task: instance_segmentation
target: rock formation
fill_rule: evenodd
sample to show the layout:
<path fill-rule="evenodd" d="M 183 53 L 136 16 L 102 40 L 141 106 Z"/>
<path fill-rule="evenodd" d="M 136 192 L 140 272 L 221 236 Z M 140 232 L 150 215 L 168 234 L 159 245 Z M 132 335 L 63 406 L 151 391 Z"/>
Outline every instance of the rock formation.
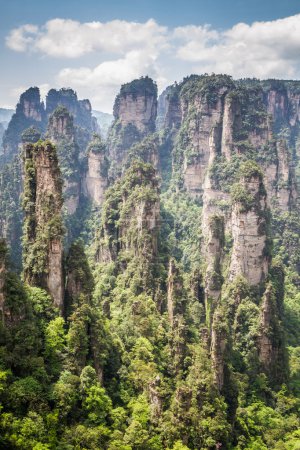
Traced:
<path fill-rule="evenodd" d="M 262 173 L 258 167 L 253 163 L 249 162 L 243 166 L 241 182 L 235 185 L 232 194 L 233 200 L 232 223 L 233 247 L 229 273 L 229 277 L 232 281 L 238 274 L 244 276 L 250 285 L 254 286 L 258 285 L 265 280 L 268 272 L 269 264 L 269 258 L 267 248 L 267 213 L 266 194 L 262 179 Z"/>
<path fill-rule="evenodd" d="M 64 197 L 64 201 L 68 214 L 71 215 L 75 213 L 78 206 L 81 187 L 81 178 L 79 170 L 79 147 L 77 144 L 75 134 L 75 129 L 73 121 L 73 117 L 65 107 L 59 106 L 54 111 L 49 118 L 47 136 L 52 142 L 56 144 L 60 168 L 62 172 L 64 183 L 63 191 Z"/>
<path fill-rule="evenodd" d="M 167 87 L 164 91 L 159 97 L 158 101 L 157 124 L 158 130 L 163 129 L 167 129 L 171 130 L 175 128 L 175 129 L 179 129 L 182 121 L 182 114 L 179 93 L 179 87 L 176 82 L 175 85 Z"/>
<path fill-rule="evenodd" d="M 221 314 L 220 311 L 216 311 L 213 322 L 212 327 L 211 348 L 211 352 L 212 366 L 214 377 L 215 383 L 219 391 L 223 388 L 224 382 L 224 358 L 227 340 L 226 326 L 224 322 L 224 318 Z"/>
<path fill-rule="evenodd" d="M 83 147 L 83 152 L 94 130 L 95 132 L 95 122 L 92 116 L 92 110 L 89 100 L 78 100 L 77 95 L 73 90 L 64 88 L 59 90 L 51 89 L 46 96 L 46 108 L 41 100 L 39 88 L 33 87 L 25 91 L 20 97 L 19 103 L 17 104 L 16 111 L 13 115 L 3 136 L 3 148 L 4 154 L 2 158 L 3 162 L 10 162 L 18 151 L 18 145 L 22 142 L 21 135 L 24 130 L 33 127 L 41 133 L 46 131 L 48 119 L 58 106 L 64 106 L 74 118 L 74 124 L 76 127 L 77 139 Z"/>
<path fill-rule="evenodd" d="M 94 135 L 93 139 L 90 143 L 87 150 L 88 156 L 88 169 L 84 179 L 83 190 L 86 196 L 87 196 L 93 201 L 96 206 L 101 206 L 104 200 L 105 191 L 108 185 L 108 170 L 109 164 L 107 156 L 107 147 L 102 141 L 99 135 Z"/>
<path fill-rule="evenodd" d="M 167 305 L 169 320 L 172 327 L 174 326 L 174 317 L 179 314 L 182 315 L 184 312 L 184 302 L 182 302 L 183 282 L 182 278 L 177 267 L 176 266 L 174 261 L 170 259 L 169 265 L 168 278 L 167 301 Z"/>
<path fill-rule="evenodd" d="M 222 216 L 214 215 L 209 217 L 209 223 L 208 232 L 206 238 L 206 258 L 207 266 L 205 280 L 205 291 L 207 324 L 210 328 L 213 312 L 217 305 L 220 297 L 221 289 L 223 280 L 221 268 L 223 248 L 224 244 L 224 220 Z"/>
<path fill-rule="evenodd" d="M 94 122 L 92 118 L 92 110 L 90 101 L 88 99 L 82 100 L 78 100 L 76 92 L 71 89 L 67 88 L 63 88 L 58 90 L 52 88 L 48 93 L 46 97 L 46 113 L 48 117 L 53 113 L 58 106 L 64 106 L 74 118 L 74 122 L 77 126 L 88 129 L 90 132 L 94 131 Z"/>
<path fill-rule="evenodd" d="M 128 149 L 134 144 L 140 141 L 146 136 L 155 131 L 155 125 L 157 110 L 157 87 L 150 78 L 146 77 L 131 82 L 122 86 L 120 92 L 116 98 L 114 106 L 114 121 L 108 137 L 109 143 L 109 153 L 111 164 L 111 172 L 112 176 L 122 172 L 122 166 L 126 158 Z"/>
<path fill-rule="evenodd" d="M 135 161 L 131 165 L 122 178 L 115 183 L 107 192 L 106 200 L 103 206 L 103 221 L 99 239 L 97 244 L 96 257 L 96 261 L 106 261 L 115 260 L 117 255 L 120 251 L 131 252 L 150 263 L 157 253 L 158 245 L 158 236 L 160 216 L 158 188 L 158 181 L 155 170 L 150 164 L 146 164 L 140 161 Z"/>
<path fill-rule="evenodd" d="M 21 135 L 24 130 L 32 126 L 38 130 L 43 131 L 45 127 L 45 115 L 44 106 L 41 101 L 39 88 L 36 87 L 30 88 L 22 94 L 16 108 L 16 111 L 13 115 L 4 134 L 3 139 L 4 161 L 9 162 L 11 161 L 18 151 L 18 146 L 21 141 Z"/>
<path fill-rule="evenodd" d="M 63 311 L 63 299 L 64 287 L 62 261 L 63 257 L 63 248 L 62 241 L 63 231 L 61 215 L 62 203 L 62 184 L 55 147 L 51 143 L 47 142 L 26 145 L 24 158 L 25 170 L 23 207 L 25 212 L 25 219 L 23 241 L 23 268 L 24 278 L 30 285 L 39 286 L 46 289 L 52 297 L 54 304 Z"/>
<path fill-rule="evenodd" d="M 288 368 L 282 324 L 282 320 L 284 313 L 283 301 L 284 299 L 284 276 L 283 267 L 275 262 L 271 269 L 271 280 L 266 286 L 260 307 L 259 329 L 258 338 L 258 350 L 259 360 L 264 371 L 272 380 L 279 384 L 285 381 L 287 374 Z"/>
<path fill-rule="evenodd" d="M 3 320 L 4 312 L 4 304 L 5 300 L 4 287 L 5 282 L 6 266 L 6 256 L 7 250 L 5 242 L 3 239 L 0 239 L 0 308 L 1 316 L 2 314 L 1 320 Z"/>
<path fill-rule="evenodd" d="M 233 158 L 236 165 L 236 157 L 243 158 L 249 154 L 262 166 L 267 176 L 265 184 L 270 202 L 278 197 L 278 207 L 283 213 L 290 208 L 289 202 L 295 198 L 294 177 L 290 161 L 284 166 L 286 175 L 282 175 L 282 164 L 286 159 L 279 147 L 277 135 L 279 130 L 290 129 L 292 135 L 297 134 L 297 112 L 299 108 L 299 99 L 296 94 L 289 91 L 289 82 L 282 82 L 278 88 L 272 82 L 262 82 L 247 80 L 236 83 L 226 76 L 190 76 L 181 83 L 168 87 L 160 97 L 158 125 L 165 130 L 173 129 L 173 171 L 191 196 L 202 199 L 207 189 L 214 186 L 208 186 L 207 173 L 217 157 L 229 162 Z M 282 192 L 282 178 L 289 176 L 289 184 L 285 186 L 286 192 Z M 220 195 L 216 192 L 211 192 L 218 202 Z M 218 190 L 224 193 L 224 185 Z M 290 140 L 290 145 L 296 145 Z"/>
<path fill-rule="evenodd" d="M 181 368 L 184 357 L 186 353 L 186 327 L 185 320 L 186 304 L 185 291 L 183 285 L 183 280 L 175 261 L 171 260 L 170 259 L 167 284 L 167 306 L 170 325 L 171 330 L 170 339 L 171 352 L 173 361 L 173 366 L 176 372 Z"/>

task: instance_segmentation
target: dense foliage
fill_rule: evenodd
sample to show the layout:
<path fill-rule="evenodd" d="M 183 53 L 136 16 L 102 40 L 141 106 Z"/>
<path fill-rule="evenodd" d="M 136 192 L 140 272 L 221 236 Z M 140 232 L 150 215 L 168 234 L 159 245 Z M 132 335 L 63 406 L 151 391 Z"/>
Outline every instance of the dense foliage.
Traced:
<path fill-rule="evenodd" d="M 234 81 L 227 75 L 192 75 L 167 90 L 165 101 L 182 112 L 180 124 L 164 127 L 162 107 L 159 132 L 143 136 L 133 123 L 123 126 L 117 116 L 105 142 L 85 128 L 77 132 L 73 121 L 83 108 L 71 89 L 49 91 L 47 102 L 52 114 L 47 132 L 57 143 L 32 143 L 38 136 L 33 127 L 25 131 L 23 207 L 23 272 L 21 277 L 13 270 L 16 248 L 8 249 L 4 240 L 0 240 L 0 448 L 28 450 L 214 450 L 298 450 L 300 440 L 300 251 L 299 207 L 296 198 L 296 180 L 290 166 L 298 164 L 297 147 L 298 125 L 291 125 L 287 118 L 271 120 L 266 107 L 269 90 L 276 90 L 276 95 L 299 94 L 293 82 L 246 80 Z M 17 160 L 1 172 L 0 219 L 11 233 L 22 221 L 22 214 L 19 208 L 21 161 Z M 54 305 L 47 283 L 50 250 L 53 241 L 61 241 L 64 230 L 63 221 L 68 236 L 65 248 L 63 275 L 64 305 L 60 312 Z M 101 173 L 108 185 L 101 208 L 92 204 L 82 190 L 89 153 L 102 158 Z M 232 277 L 231 266 L 235 245 L 243 246 L 250 238 L 257 238 L 246 257 L 266 268 L 265 276 L 255 285 L 241 273 Z M 120 108 L 121 97 L 156 98 L 157 86 L 146 76 L 122 87 L 114 108 Z M 49 193 L 40 179 L 41 192 L 37 192 L 37 164 L 46 162 L 56 189 Z M 231 127 L 230 145 L 222 135 L 223 107 L 226 101 Z M 74 213 L 61 213 L 63 194 L 66 205 L 72 197 L 78 201 Z M 244 228 L 249 223 L 257 235 L 237 235 L 237 227 Z M 191 173 L 197 188 L 187 182 L 187 173 Z M 220 120 L 210 129 L 210 119 L 217 116 Z M 281 173 L 271 186 L 267 178 Z M 263 255 L 255 254 L 262 241 Z M 230 220 L 235 213 L 235 230 Z"/>

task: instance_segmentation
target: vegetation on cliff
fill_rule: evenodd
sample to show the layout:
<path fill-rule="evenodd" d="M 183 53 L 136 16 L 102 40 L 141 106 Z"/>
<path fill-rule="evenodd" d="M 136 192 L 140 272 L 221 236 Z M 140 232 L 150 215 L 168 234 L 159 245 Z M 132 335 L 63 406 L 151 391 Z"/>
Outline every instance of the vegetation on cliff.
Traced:
<path fill-rule="evenodd" d="M 74 127 L 85 103 L 78 106 L 76 94 L 68 89 L 49 92 L 48 101 L 51 112 L 48 135 L 56 143 L 37 141 L 37 131 L 31 128 L 22 134 L 25 144 L 23 203 L 23 280 L 12 270 L 16 248 L 8 249 L 3 239 L 0 245 L 0 448 L 10 449 L 168 450 L 296 450 L 299 445 L 300 415 L 300 296 L 299 210 L 294 169 L 300 158 L 296 144 L 299 130 L 292 103 L 298 92 L 297 83 L 276 81 L 235 80 L 225 75 L 193 75 L 167 89 L 165 102 L 160 105 L 160 131 L 155 133 L 157 87 L 150 78 L 145 77 L 123 86 L 115 104 L 115 120 L 106 142 L 89 130 L 78 133 Z M 18 202 L 21 169 L 10 165 L 0 177 L 0 223 L 10 242 L 14 225 L 22 223 L 22 215 L 18 207 L 12 215 L 12 205 Z M 63 249 L 63 186 L 75 182 L 80 186 L 79 199 L 73 223 L 65 219 L 69 239 Z M 96 206 L 82 189 L 88 172 L 90 184 L 96 178 L 102 191 Z M 276 95 L 284 95 L 291 108 L 280 112 L 272 102 Z M 78 139 L 80 133 L 90 139 L 88 147 Z M 58 97 L 64 104 L 55 110 Z M 91 154 L 94 166 L 87 168 Z M 129 97 L 130 108 L 122 99 Z"/>

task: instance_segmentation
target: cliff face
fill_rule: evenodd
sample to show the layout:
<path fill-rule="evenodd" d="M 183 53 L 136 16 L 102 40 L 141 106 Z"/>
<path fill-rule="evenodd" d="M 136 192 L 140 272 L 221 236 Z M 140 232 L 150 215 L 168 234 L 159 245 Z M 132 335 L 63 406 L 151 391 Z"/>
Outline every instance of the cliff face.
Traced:
<path fill-rule="evenodd" d="M 182 113 L 179 95 L 179 89 L 177 84 L 173 85 L 166 88 L 164 92 L 159 96 L 158 103 L 157 122 L 157 126 L 158 130 L 163 129 L 169 129 L 167 130 L 177 129 L 180 127 L 182 120 Z"/>
<path fill-rule="evenodd" d="M 105 191 L 108 185 L 108 169 L 109 165 L 107 155 L 107 148 L 105 144 L 101 140 L 100 136 L 95 135 L 93 139 L 90 143 L 87 150 L 88 154 L 88 169 L 85 176 L 83 187 L 84 192 L 97 206 L 101 206 L 103 202 L 104 198 Z"/>
<path fill-rule="evenodd" d="M 18 145 L 21 141 L 21 135 L 24 130 L 32 126 L 41 131 L 44 130 L 45 124 L 45 116 L 44 107 L 41 101 L 39 89 L 35 87 L 36 88 L 30 88 L 22 94 L 16 108 L 16 111 L 13 115 L 3 136 L 3 146 L 4 154 L 3 156 L 4 162 L 10 162 L 18 151 Z"/>
<path fill-rule="evenodd" d="M 222 284 L 223 281 L 221 268 L 222 266 L 222 259 L 224 243 L 224 220 L 222 216 L 214 215 L 210 216 L 206 238 L 206 249 L 205 253 L 207 265 L 205 280 L 205 288 L 207 320 L 207 324 L 210 328 L 213 312 L 217 305 L 220 297 Z"/>
<path fill-rule="evenodd" d="M 170 325 L 171 330 L 170 343 L 173 365 L 175 372 L 179 371 L 182 365 L 186 352 L 186 326 L 185 321 L 186 305 L 185 290 L 184 292 L 183 280 L 180 271 L 176 265 L 175 261 L 171 260 L 170 259 L 167 284 L 167 306 Z"/>
<path fill-rule="evenodd" d="M 2 238 L 0 241 L 0 310 L 2 315 L 2 319 L 3 319 L 4 309 L 5 298 L 4 291 L 5 278 L 6 270 L 6 255 L 7 251 L 6 247 L 5 242 Z"/>
<path fill-rule="evenodd" d="M 158 125 L 161 133 L 155 133 L 156 87 L 150 79 L 144 78 L 123 86 L 115 104 L 115 120 L 106 144 L 95 133 L 85 155 L 82 143 L 91 133 L 91 127 L 81 134 L 78 118 L 82 110 L 89 116 L 89 102 L 78 102 L 73 90 L 53 91 L 48 98 L 49 123 L 48 136 L 57 144 L 57 152 L 50 142 L 36 141 L 41 135 L 32 127 L 22 134 L 25 146 L 24 201 L 25 220 L 23 244 L 24 279 L 28 284 L 45 288 L 63 313 L 64 319 L 42 303 L 44 295 L 37 290 L 23 288 L 23 295 L 16 293 L 17 282 L 6 275 L 5 257 L 0 240 L 0 314 L 6 300 L 12 312 L 16 304 L 23 305 L 20 315 L 28 308 L 29 320 L 0 338 L 1 350 L 9 375 L 4 400 L 5 411 L 13 417 L 13 429 L 36 415 L 47 425 L 48 411 L 57 411 L 61 420 L 48 440 L 41 435 L 31 445 L 76 445 L 82 429 L 85 447 L 130 448 L 244 448 L 290 444 L 281 431 L 286 426 L 288 435 L 297 439 L 296 402 L 282 384 L 288 381 L 285 330 L 293 358 L 298 355 L 300 329 L 298 313 L 300 260 L 300 229 L 294 168 L 298 163 L 299 117 L 299 95 L 290 82 L 233 81 L 229 76 L 192 76 L 168 88 L 160 99 Z M 95 252 L 92 273 L 85 252 L 85 242 L 67 240 L 68 256 L 62 269 L 62 190 L 70 213 L 77 212 L 74 217 L 65 216 L 67 236 L 75 237 L 70 230 L 80 227 L 88 249 Z M 16 186 L 20 180 L 11 181 L 13 172 L 5 169 L 0 178 L 0 208 L 0 224 L 9 222 L 3 211 L 15 208 L 10 185 Z M 28 387 L 41 392 L 42 410 L 35 398 L 14 403 L 15 394 Z M 19 357 L 26 339 L 31 350 L 38 343 L 31 359 Z M 71 110 L 53 107 L 61 97 Z M 293 359 L 293 378 L 290 385 L 297 388 L 298 380 Z M 92 248 L 88 248 L 91 230 L 95 230 Z M 270 426 L 263 422 L 266 414 L 273 419 Z M 7 447 L 15 445 L 15 434 Z M 18 357 L 24 366 L 14 365 Z M 47 394 L 49 388 L 53 394 L 48 402 Z M 46 381 L 41 379 L 41 373 L 47 373 Z"/>
<path fill-rule="evenodd" d="M 35 87 L 29 89 L 22 94 L 16 108 L 16 112 L 13 115 L 3 136 L 3 148 L 4 154 L 2 158 L 3 162 L 10 162 L 14 156 L 18 153 L 18 146 L 22 141 L 21 136 L 23 131 L 31 127 L 33 127 L 43 134 L 46 131 L 48 120 L 56 108 L 64 106 L 74 118 L 74 124 L 77 128 L 76 133 L 78 134 L 77 139 L 82 146 L 84 151 L 87 144 L 96 125 L 92 115 L 92 109 L 89 100 L 78 100 L 76 92 L 71 89 L 64 88 L 59 90 L 51 89 L 46 96 L 46 108 L 41 100 L 39 88 Z M 56 124 L 58 128 L 60 124 Z"/>
<path fill-rule="evenodd" d="M 258 285 L 265 280 L 268 272 L 269 264 L 267 248 L 267 214 L 266 195 L 262 181 L 262 174 L 251 163 L 244 167 L 245 173 L 239 184 L 235 185 L 232 194 L 233 200 L 232 223 L 233 247 L 230 266 L 230 279 L 234 279 L 237 275 L 241 275 L 246 278 L 250 285 L 254 286 Z"/>
<path fill-rule="evenodd" d="M 155 125 L 157 110 L 157 87 L 150 78 L 145 77 L 122 86 L 119 94 L 116 99 L 114 106 L 114 121 L 108 136 L 109 146 L 109 153 L 111 164 L 111 174 L 114 176 L 122 171 L 122 165 L 126 159 L 128 149 L 134 144 L 140 141 L 146 136 L 155 131 Z"/>
<path fill-rule="evenodd" d="M 23 241 L 23 268 L 24 278 L 29 284 L 45 288 L 51 294 L 54 303 L 61 311 L 63 308 L 63 298 L 64 286 L 62 265 L 63 251 L 62 239 L 63 231 L 61 216 L 62 200 L 62 186 L 55 147 L 48 141 L 37 145 L 27 144 L 25 150 L 25 156 L 24 203 L 25 219 Z"/>
<path fill-rule="evenodd" d="M 86 128 L 93 132 L 92 108 L 89 100 L 78 100 L 76 92 L 71 89 L 62 88 L 58 90 L 52 89 L 49 91 L 46 97 L 46 113 L 49 117 L 55 110 L 59 106 L 65 107 L 74 118 L 75 124 L 83 128 Z"/>
<path fill-rule="evenodd" d="M 214 380 L 215 384 L 219 390 L 222 390 L 224 383 L 224 357 L 226 348 L 227 340 L 227 336 L 226 327 L 224 323 L 224 319 L 221 315 L 219 311 L 216 311 L 213 322 L 212 327 L 211 348 L 212 370 L 213 368 Z"/>
<path fill-rule="evenodd" d="M 285 140 L 281 140 L 277 142 L 277 154 L 278 160 L 276 177 L 278 181 L 277 186 L 276 197 L 274 196 L 277 201 L 278 206 L 280 211 L 287 212 L 291 210 L 296 203 L 297 195 L 294 173 L 291 167 L 291 163 L 288 149 L 287 144 Z"/>
<path fill-rule="evenodd" d="M 288 369 L 287 355 L 286 354 L 282 321 L 284 314 L 284 276 L 283 267 L 275 263 L 271 269 L 271 281 L 267 284 L 266 289 L 261 302 L 260 309 L 258 336 L 257 340 L 259 360 L 263 371 L 268 375 L 273 382 L 277 383 L 281 383 L 286 380 Z"/>
<path fill-rule="evenodd" d="M 194 196 L 202 194 L 206 171 L 213 158 L 218 154 L 220 147 L 221 129 L 222 107 L 226 88 L 222 88 L 216 92 L 217 100 L 214 105 L 210 105 L 207 99 L 196 98 L 192 104 L 188 103 L 184 105 L 183 112 L 183 117 L 188 123 L 187 139 L 189 144 L 189 152 L 184 152 L 183 169 L 183 183 L 189 193 Z"/>
<path fill-rule="evenodd" d="M 232 83 L 230 79 L 225 77 L 212 84 L 206 78 L 198 77 L 191 77 L 175 88 L 170 97 L 166 114 L 166 122 L 171 126 L 179 126 L 179 118 L 181 115 L 181 123 L 175 143 L 175 147 L 173 153 L 173 170 L 180 177 L 185 188 L 194 197 L 202 197 L 206 172 L 214 157 L 221 153 L 222 127 L 225 97 L 230 88 Z"/>
<path fill-rule="evenodd" d="M 148 163 L 144 163 L 140 161 L 135 161 L 125 173 L 123 178 L 117 181 L 114 186 L 107 191 L 106 201 L 103 206 L 103 220 L 96 255 L 96 261 L 108 261 L 115 260 L 119 252 L 128 252 L 138 255 L 148 261 L 152 260 L 157 255 L 159 222 L 160 215 L 158 189 L 158 180 L 154 168 Z"/>
<path fill-rule="evenodd" d="M 58 107 L 49 118 L 47 133 L 47 137 L 56 145 L 60 168 L 62 172 L 64 182 L 63 191 L 65 204 L 68 214 L 71 215 L 75 213 L 78 207 L 81 187 L 81 177 L 79 169 L 79 147 L 76 141 L 75 129 L 73 121 L 73 117 L 65 107 Z"/>
<path fill-rule="evenodd" d="M 114 115 L 120 122 L 123 128 L 130 124 L 134 125 L 142 136 L 143 135 L 153 132 L 155 129 L 155 124 L 157 105 L 155 96 L 146 94 L 140 95 L 132 94 L 128 92 L 120 96 L 114 108 Z"/>
<path fill-rule="evenodd" d="M 49 118 L 48 124 L 48 128 L 47 132 L 49 139 L 50 139 L 56 142 L 63 138 L 67 139 L 73 142 L 75 138 L 75 134 L 73 122 L 73 117 L 70 113 L 67 108 L 63 107 L 57 107 Z"/>
<path fill-rule="evenodd" d="M 270 203 L 274 199 L 282 213 L 289 210 L 295 202 L 295 194 L 292 165 L 288 157 L 287 144 L 296 145 L 291 141 L 285 143 L 285 151 L 279 142 L 283 140 L 276 134 L 282 129 L 289 128 L 293 136 L 297 131 L 297 111 L 299 100 L 296 94 L 292 94 L 287 88 L 283 87 L 284 94 L 275 90 L 270 83 L 247 81 L 236 83 L 226 76 L 191 76 L 178 85 L 167 88 L 159 100 L 159 124 L 167 129 L 178 130 L 172 155 L 173 163 L 173 173 L 177 174 L 186 190 L 194 197 L 202 199 L 208 187 L 208 172 L 214 163 L 216 157 L 228 162 L 233 159 L 236 166 L 236 157 L 243 159 L 249 155 L 263 167 L 266 174 L 265 183 Z M 212 200 L 219 200 L 217 192 L 211 192 Z M 220 189 L 224 194 L 224 186 Z M 283 180 L 290 180 L 284 184 Z"/>

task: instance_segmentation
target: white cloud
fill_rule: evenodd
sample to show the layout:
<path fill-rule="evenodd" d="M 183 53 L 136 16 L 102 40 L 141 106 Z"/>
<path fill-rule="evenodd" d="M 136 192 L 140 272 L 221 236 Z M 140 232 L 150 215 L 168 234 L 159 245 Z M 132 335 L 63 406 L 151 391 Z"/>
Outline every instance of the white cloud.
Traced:
<path fill-rule="evenodd" d="M 22 51 L 35 50 L 52 57 L 77 58 L 92 52 L 109 52 L 122 54 L 135 48 L 165 46 L 166 42 L 165 35 L 168 28 L 160 26 L 152 19 L 144 23 L 140 23 L 115 20 L 106 23 L 96 22 L 81 23 L 73 20 L 56 18 L 47 22 L 41 28 L 28 24 L 12 30 L 6 38 L 6 45 L 13 50 Z"/>
<path fill-rule="evenodd" d="M 22 52 L 26 51 L 35 42 L 38 32 L 38 26 L 27 24 L 12 30 L 6 39 L 6 43 L 9 48 L 15 51 Z"/>
<path fill-rule="evenodd" d="M 166 84 L 167 80 L 160 76 L 160 70 L 156 63 L 157 54 L 155 51 L 147 52 L 132 50 L 126 54 L 124 58 L 104 62 L 91 69 L 87 67 L 73 68 L 66 68 L 60 71 L 57 77 L 56 84 L 73 87 L 79 91 L 81 96 L 89 97 L 93 100 L 93 104 L 105 111 L 111 111 L 113 100 L 120 88 L 120 85 L 146 74 L 157 80 L 162 84 Z"/>
<path fill-rule="evenodd" d="M 251 25 L 240 23 L 227 30 L 212 35 L 213 30 L 200 27 L 196 30 L 191 30 L 190 39 L 177 48 L 177 58 L 192 63 L 198 63 L 197 70 L 229 73 L 236 77 L 250 76 L 263 77 L 282 77 L 299 76 L 300 32 L 300 14 L 286 18 L 267 22 L 256 22 Z"/>
<path fill-rule="evenodd" d="M 114 98 L 121 84 L 146 74 L 156 79 L 161 88 L 191 73 L 228 73 L 237 78 L 246 76 L 263 78 L 274 77 L 288 78 L 300 77 L 300 14 L 294 16 L 267 22 L 256 22 L 250 25 L 240 23 L 227 30 L 217 30 L 208 25 L 199 26 L 191 25 L 169 29 L 158 24 L 152 18 L 144 23 L 139 23 L 117 20 L 104 23 L 100 22 L 81 23 L 77 21 L 65 19 L 53 19 L 39 27 L 28 24 L 12 30 L 6 40 L 7 46 L 17 52 L 34 52 L 54 58 L 62 58 L 63 64 L 54 81 L 46 80 L 49 84 L 59 86 L 69 86 L 77 89 L 80 97 L 90 97 L 94 107 L 106 110 L 111 110 Z M 82 57 L 93 53 L 93 67 L 82 61 Z M 73 58 L 72 65 L 65 63 L 66 58 Z"/>

